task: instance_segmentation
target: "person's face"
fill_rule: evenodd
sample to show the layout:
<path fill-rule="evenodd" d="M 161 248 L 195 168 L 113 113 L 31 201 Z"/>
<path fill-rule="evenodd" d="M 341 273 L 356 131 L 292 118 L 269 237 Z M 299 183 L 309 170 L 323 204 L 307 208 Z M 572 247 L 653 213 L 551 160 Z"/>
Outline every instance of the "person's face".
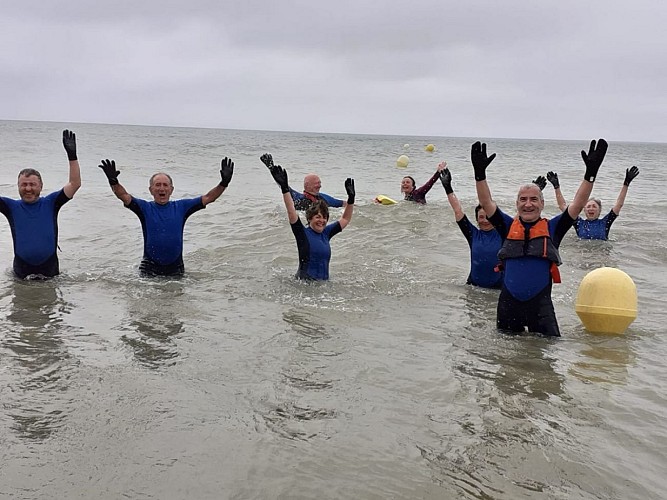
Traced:
<path fill-rule="evenodd" d="M 18 179 L 18 189 L 20 198 L 27 203 L 33 203 L 37 201 L 40 195 L 43 186 L 40 178 L 34 175 L 21 175 Z"/>
<path fill-rule="evenodd" d="M 408 194 L 412 192 L 414 188 L 411 179 L 407 177 L 404 177 L 401 182 L 401 193 Z"/>
<path fill-rule="evenodd" d="M 544 202 L 541 196 L 541 192 L 538 186 L 525 187 L 520 190 L 516 202 L 518 214 L 524 222 L 533 222 L 537 220 L 541 217 L 541 213 L 544 207 Z"/>
<path fill-rule="evenodd" d="M 600 206 L 593 200 L 589 200 L 584 208 L 584 213 L 587 220 L 595 220 L 599 218 L 600 214 Z"/>
<path fill-rule="evenodd" d="M 308 222 L 311 229 L 318 233 L 322 233 L 322 232 L 326 226 L 328 219 L 321 214 L 317 212 Z"/>
<path fill-rule="evenodd" d="M 317 176 L 313 175 L 311 176 L 307 176 L 304 180 L 304 190 L 309 193 L 315 195 L 319 194 L 321 187 L 321 179 Z"/>
<path fill-rule="evenodd" d="M 478 225 L 481 230 L 486 231 L 493 230 L 494 228 L 492 224 L 488 221 L 485 211 L 483 209 L 479 209 L 477 215 L 477 221 Z"/>
<path fill-rule="evenodd" d="M 153 182 L 149 187 L 149 191 L 153 197 L 155 202 L 159 204 L 165 204 L 169 202 L 170 197 L 173 192 L 174 188 L 169 179 L 166 175 L 162 174 L 158 174 L 153 178 Z"/>

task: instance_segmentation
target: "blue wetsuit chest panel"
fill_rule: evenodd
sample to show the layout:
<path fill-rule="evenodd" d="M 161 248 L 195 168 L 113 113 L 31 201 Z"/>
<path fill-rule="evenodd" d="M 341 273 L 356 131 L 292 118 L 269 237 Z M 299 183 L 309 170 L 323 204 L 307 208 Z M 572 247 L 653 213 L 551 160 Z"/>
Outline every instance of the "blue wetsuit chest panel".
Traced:
<path fill-rule="evenodd" d="M 330 239 L 334 236 L 342 231 L 341 224 L 337 221 L 326 226 L 321 233 L 317 233 L 309 227 L 305 227 L 299 218 L 291 226 L 297 245 L 299 257 L 299 269 L 296 276 L 301 279 L 329 280 L 329 263 L 331 255 Z"/>
<path fill-rule="evenodd" d="M 502 245 L 502 240 L 499 234 L 496 230 L 482 231 L 471 223 L 465 214 L 462 220 L 456 222 L 466 238 L 470 247 L 471 253 L 471 268 L 468 282 L 473 285 L 488 288 L 496 288 L 500 286 L 503 277 L 502 273 L 495 271 L 495 267 L 498 263 L 497 255 Z"/>
<path fill-rule="evenodd" d="M 579 217 L 575 220 L 574 225 L 577 236 L 582 239 L 599 240 L 607 240 L 611 226 L 618 216 L 612 209 L 606 216 L 601 219 L 589 220 Z"/>
<path fill-rule="evenodd" d="M 144 240 L 144 257 L 158 264 L 166 266 L 182 259 L 183 245 L 183 233 L 185 222 L 189 216 L 205 207 L 201 201 L 201 197 L 190 199 L 185 199 L 170 201 L 166 204 L 162 205 L 133 197 L 127 208 L 133 211 L 139 218 L 141 222 Z"/>

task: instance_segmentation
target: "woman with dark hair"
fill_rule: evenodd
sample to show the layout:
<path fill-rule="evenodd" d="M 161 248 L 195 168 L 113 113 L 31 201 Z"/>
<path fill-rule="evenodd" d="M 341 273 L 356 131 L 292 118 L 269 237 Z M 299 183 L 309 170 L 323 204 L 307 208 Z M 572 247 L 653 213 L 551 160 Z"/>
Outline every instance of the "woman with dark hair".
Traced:
<path fill-rule="evenodd" d="M 345 188 L 348 196 L 347 203 L 341 217 L 338 221 L 329 224 L 329 212 L 327 203 L 323 200 L 318 200 L 312 203 L 306 210 L 307 226 L 304 226 L 300 219 L 290 192 L 287 172 L 279 165 L 273 165 L 269 169 L 276 183 L 280 186 L 289 221 L 297 244 L 299 259 L 299 268 L 296 275 L 297 279 L 316 280 L 329 280 L 329 263 L 331 255 L 330 239 L 341 231 L 348 225 L 352 218 L 355 195 L 354 179 L 348 178 L 345 182 Z"/>
<path fill-rule="evenodd" d="M 426 195 L 435 183 L 440 177 L 440 173 L 444 168 L 443 163 L 440 163 L 435 174 L 422 186 L 416 189 L 416 182 L 412 176 L 404 176 L 401 182 L 401 191 L 404 195 L 404 200 L 413 201 L 419 204 L 426 204 Z"/>
<path fill-rule="evenodd" d="M 502 245 L 502 239 L 491 223 L 487 220 L 486 213 L 479 203 L 475 208 L 475 216 L 478 228 L 472 224 L 463 211 L 460 203 L 451 186 L 452 177 L 450 171 L 446 167 L 446 161 L 438 165 L 443 167 L 440 177 L 449 202 L 454 212 L 456 222 L 467 241 L 470 247 L 471 261 L 470 271 L 466 283 L 485 288 L 500 288 L 502 283 L 502 272 L 495 271 L 498 261 L 497 255 Z"/>

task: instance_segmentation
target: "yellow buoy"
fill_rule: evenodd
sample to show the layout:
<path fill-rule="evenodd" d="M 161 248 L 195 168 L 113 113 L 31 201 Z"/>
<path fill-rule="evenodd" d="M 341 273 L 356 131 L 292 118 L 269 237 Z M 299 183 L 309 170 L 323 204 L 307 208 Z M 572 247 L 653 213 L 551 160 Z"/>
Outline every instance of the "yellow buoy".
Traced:
<path fill-rule="evenodd" d="M 432 144 L 428 144 L 425 148 L 426 151 L 431 152 L 435 151 L 435 146 Z"/>
<path fill-rule="evenodd" d="M 397 158 L 396 165 L 397 167 L 402 168 L 406 168 L 409 163 L 409 157 L 406 155 L 401 155 Z"/>
<path fill-rule="evenodd" d="M 586 329 L 593 333 L 603 333 L 622 334 L 637 317 L 637 294 L 636 287 L 632 279 L 624 272 L 616 268 L 604 267 L 590 272 L 583 279 L 579 287 L 576 301 L 575 310 Z"/>

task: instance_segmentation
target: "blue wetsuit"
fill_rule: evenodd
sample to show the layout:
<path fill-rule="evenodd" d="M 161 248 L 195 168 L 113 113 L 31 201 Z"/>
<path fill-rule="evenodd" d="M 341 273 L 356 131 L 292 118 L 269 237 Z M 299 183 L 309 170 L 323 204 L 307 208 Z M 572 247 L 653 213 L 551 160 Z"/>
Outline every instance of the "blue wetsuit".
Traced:
<path fill-rule="evenodd" d="M 551 297 L 552 278 L 551 273 L 551 261 L 545 258 L 528 256 L 504 260 L 504 277 L 497 312 L 497 328 L 517 333 L 524 331 L 524 327 L 528 327 L 529 331 L 549 336 L 560 336 L 559 330 Z M 549 235 L 554 246 L 558 248 L 562 239 L 575 222 L 566 210 L 548 221 Z M 489 220 L 494 226 L 504 242 L 514 219 L 498 209 Z M 535 223 L 521 223 L 528 228 Z"/>
<path fill-rule="evenodd" d="M 328 224 L 321 233 L 318 233 L 308 226 L 304 226 L 300 219 L 297 219 L 291 226 L 297 244 L 299 259 L 299 268 L 297 272 L 296 277 L 300 279 L 325 280 L 329 280 L 329 263 L 331 255 L 330 239 L 334 236 L 342 231 L 342 227 L 338 221 Z"/>
<path fill-rule="evenodd" d="M 579 217 L 574 222 L 574 227 L 578 237 L 582 239 L 601 240 L 607 240 L 611 226 L 618 216 L 612 209 L 608 214 L 601 219 L 589 220 Z"/>
<path fill-rule="evenodd" d="M 497 255 L 502 245 L 502 241 L 499 233 L 495 230 L 485 231 L 481 230 L 472 224 L 465 214 L 462 219 L 456 222 L 469 244 L 471 253 L 471 269 L 467 280 L 467 284 L 488 288 L 500 288 L 503 276 L 501 272 L 496 272 L 495 268 L 498 263 Z"/>
<path fill-rule="evenodd" d="M 198 211 L 205 208 L 201 197 L 190 199 L 180 199 L 161 205 L 153 201 L 148 201 L 132 197 L 130 204 L 126 206 L 138 216 L 141 222 L 144 241 L 144 251 L 140 269 L 141 274 L 148 276 L 175 276 L 184 274 L 184 265 L 182 257 L 183 247 L 183 232 L 185 223 L 189 216 Z"/>
<path fill-rule="evenodd" d="M 14 256 L 13 269 L 16 276 L 22 279 L 30 275 L 40 275 L 46 277 L 52 277 L 59 274 L 59 264 L 57 254 L 57 245 L 58 233 L 57 218 L 60 208 L 71 199 L 61 190 L 39 198 L 35 203 L 28 203 L 10 198 L 0 197 L 0 212 L 6 216 L 10 225 L 14 249 Z"/>
<path fill-rule="evenodd" d="M 321 192 L 317 195 L 312 195 L 308 193 L 300 193 L 290 188 L 290 193 L 292 197 L 296 210 L 305 210 L 315 201 L 320 200 L 324 200 L 329 207 L 339 208 L 343 206 L 343 200 L 338 199 Z"/>

